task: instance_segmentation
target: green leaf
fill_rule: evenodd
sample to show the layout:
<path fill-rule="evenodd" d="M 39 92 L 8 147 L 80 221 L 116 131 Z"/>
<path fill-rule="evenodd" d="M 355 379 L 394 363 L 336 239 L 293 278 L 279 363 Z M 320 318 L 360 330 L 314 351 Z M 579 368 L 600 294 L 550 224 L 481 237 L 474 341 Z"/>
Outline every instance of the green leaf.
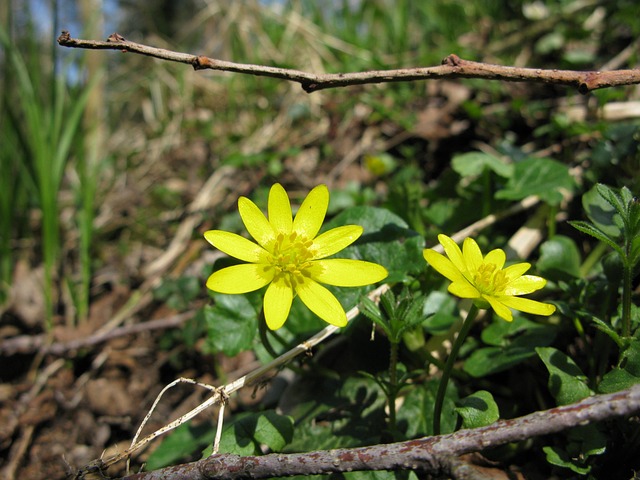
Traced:
<path fill-rule="evenodd" d="M 178 310 L 183 310 L 187 309 L 191 301 L 197 297 L 202 292 L 202 286 L 199 278 L 191 276 L 187 276 L 174 279 L 166 279 L 152 292 L 155 298 L 166 302 L 169 307 Z"/>
<path fill-rule="evenodd" d="M 463 177 L 471 176 L 474 177 L 480 175 L 485 169 L 489 169 L 501 176 L 507 178 L 512 177 L 514 170 L 514 166 L 505 162 L 499 158 L 492 155 L 481 152 L 469 152 L 454 156 L 451 163 L 453 170 Z"/>
<path fill-rule="evenodd" d="M 439 384 L 439 380 L 431 380 L 423 384 L 415 386 L 405 397 L 402 406 L 397 413 L 397 425 L 405 433 L 406 437 L 411 438 L 433 434 L 433 414 L 436 394 Z M 458 392 L 453 382 L 448 383 L 441 418 L 441 429 L 443 433 L 451 432 L 455 430 L 457 420 L 456 409 L 456 402 L 458 398 Z"/>
<path fill-rule="evenodd" d="M 535 348 L 552 344 L 556 334 L 556 327 L 537 324 L 517 315 L 511 323 L 498 319 L 482 331 L 481 338 L 485 343 L 495 346 L 480 348 L 476 350 L 466 359 L 463 370 L 474 377 L 479 378 L 506 370 L 536 355 Z"/>
<path fill-rule="evenodd" d="M 636 338 L 633 338 L 628 345 L 624 350 L 621 355 L 620 367 L 624 369 L 636 377 L 640 377 L 640 339 Z"/>
<path fill-rule="evenodd" d="M 636 384 L 640 383 L 640 339 L 634 337 L 622 351 L 620 357 L 619 365 L 603 376 L 602 380 L 598 386 L 599 393 L 611 393 L 628 388 Z"/>
<path fill-rule="evenodd" d="M 415 232 L 410 229 L 405 221 L 388 210 L 372 207 L 361 206 L 348 209 L 338 215 L 324 226 L 323 231 L 343 225 L 361 225 L 364 229 L 364 233 L 356 243 L 336 254 L 337 258 L 351 258 L 378 263 L 387 268 L 389 275 L 385 282 L 392 283 L 408 280 L 410 275 L 416 275 L 422 272 L 426 265 L 422 253 L 424 246 L 424 239 Z"/>
<path fill-rule="evenodd" d="M 229 295 L 216 293 L 212 294 L 215 301 L 213 306 L 207 305 L 197 314 L 206 323 L 208 334 L 208 345 L 212 352 L 222 352 L 231 357 L 251 348 L 253 340 L 258 330 L 258 308 L 256 302 L 260 305 L 261 295 L 253 293 L 254 294 L 236 295 Z M 254 299 L 253 303 L 250 298 Z"/>
<path fill-rule="evenodd" d="M 212 445 L 215 434 L 215 430 L 212 425 L 207 423 L 196 426 L 192 426 L 190 421 L 179 426 L 170 433 L 153 452 L 146 462 L 146 469 L 149 471 L 154 470 L 175 464 L 179 461 L 190 457 L 199 452 L 207 445 Z"/>
<path fill-rule="evenodd" d="M 369 376 L 341 378 L 304 378 L 289 389 L 289 396 L 284 403 L 285 411 L 295 419 L 296 425 L 292 442 L 287 447 L 287 451 L 309 451 L 376 444 L 381 441 L 381 435 L 385 427 L 384 407 L 386 403 L 386 398 L 380 385 Z"/>
<path fill-rule="evenodd" d="M 587 384 L 587 378 L 573 360 L 555 348 L 547 347 L 535 348 L 538 355 L 544 363 L 550 374 L 548 384 L 550 392 L 554 397 L 558 405 L 564 405 L 574 403 L 593 394 Z"/>
<path fill-rule="evenodd" d="M 447 333 L 452 325 L 460 318 L 454 314 L 457 303 L 451 295 L 440 291 L 433 291 L 428 295 L 424 306 L 423 315 L 425 319 L 422 324 L 427 332 L 433 335 L 441 335 Z"/>
<path fill-rule="evenodd" d="M 611 338 L 617 345 L 621 347 L 623 345 L 623 341 L 617 331 L 610 326 L 609 324 L 598 318 L 587 314 L 586 316 L 589 321 L 593 322 L 596 328 L 597 328 Z"/>
<path fill-rule="evenodd" d="M 588 466 L 584 466 L 576 465 L 575 462 L 566 451 L 559 447 L 546 446 L 542 448 L 546 455 L 546 459 L 549 464 L 561 467 L 567 468 L 580 475 L 585 475 L 589 473 L 592 467 Z"/>
<path fill-rule="evenodd" d="M 612 248 L 617 252 L 624 258 L 624 252 L 622 248 L 618 245 L 616 241 L 609 237 L 605 232 L 601 230 L 597 227 L 589 223 L 581 221 L 569 221 L 568 223 L 575 228 L 580 231 L 589 235 L 590 235 L 606 244 Z"/>
<path fill-rule="evenodd" d="M 602 184 L 596 184 L 595 187 L 599 195 L 616 210 L 617 214 L 622 218 L 626 217 L 627 209 L 627 202 L 624 201 L 623 197 L 611 188 L 606 185 Z M 614 223 L 619 224 L 619 221 L 616 220 L 614 215 Z M 624 190 L 624 187 L 621 192 L 621 194 Z M 627 188 L 626 191 L 630 193 Z"/>
<path fill-rule="evenodd" d="M 572 192 L 575 184 L 573 179 L 569 173 L 568 167 L 557 161 L 546 158 L 539 159 L 529 158 L 515 164 L 515 170 L 504 189 L 497 192 L 495 197 L 499 199 L 514 200 L 520 200 L 531 195 L 536 195 L 542 200 L 552 205 L 558 205 L 563 199 L 562 191 Z"/>
<path fill-rule="evenodd" d="M 585 213 L 597 229 L 602 232 L 611 239 L 615 239 L 620 237 L 621 231 L 618 225 L 619 221 L 613 220 L 618 214 L 612 204 L 604 195 L 609 196 L 610 189 L 602 185 L 596 185 L 588 191 L 582 197 L 582 203 Z"/>
<path fill-rule="evenodd" d="M 603 394 L 612 393 L 626 389 L 640 383 L 640 378 L 621 368 L 616 367 L 604 375 L 598 386 L 598 392 Z"/>
<path fill-rule="evenodd" d="M 463 420 L 463 428 L 476 428 L 489 425 L 493 423 L 499 419 L 499 408 L 490 392 L 482 390 L 470 395 L 457 402 L 458 406 L 455 410 L 459 413 Z"/>
<path fill-rule="evenodd" d="M 574 241 L 568 237 L 560 235 L 556 235 L 551 239 L 543 243 L 540 247 L 541 254 L 536 266 L 543 276 L 549 279 L 556 280 L 563 280 L 567 281 L 580 276 L 580 272 L 581 258 L 580 253 Z"/>
<path fill-rule="evenodd" d="M 557 446 L 551 447 L 542 447 L 547 456 L 547 461 L 551 464 L 569 469 L 579 474 L 584 475 L 588 473 L 592 467 L 589 461 L 590 457 L 603 454 L 606 450 L 607 442 L 608 438 L 599 429 L 598 425 L 591 424 L 573 428 L 565 433 L 566 437 L 561 448 Z"/>
<path fill-rule="evenodd" d="M 281 415 L 272 410 L 268 410 L 260 413 L 249 413 L 240 415 L 227 425 L 223 431 L 220 443 L 220 452 L 242 455 L 250 455 L 261 454 L 263 445 L 272 451 L 277 452 L 281 451 L 293 439 L 293 418 Z"/>

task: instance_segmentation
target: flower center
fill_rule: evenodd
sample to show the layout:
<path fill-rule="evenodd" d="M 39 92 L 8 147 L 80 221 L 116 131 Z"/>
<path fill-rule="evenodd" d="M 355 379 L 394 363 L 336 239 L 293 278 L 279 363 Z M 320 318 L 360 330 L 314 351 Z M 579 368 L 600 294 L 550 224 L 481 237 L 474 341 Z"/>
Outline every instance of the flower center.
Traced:
<path fill-rule="evenodd" d="M 284 277 L 284 281 L 289 285 L 293 287 L 298 283 L 302 283 L 304 276 L 308 276 L 308 272 L 304 271 L 311 265 L 310 261 L 314 258 L 310 248 L 313 242 L 301 236 L 298 236 L 295 231 L 288 235 L 278 234 L 274 246 L 272 256 L 272 265 L 276 270 L 276 274 L 274 280 Z"/>
<path fill-rule="evenodd" d="M 502 269 L 498 269 L 495 264 L 487 263 L 482 263 L 474 274 L 474 284 L 479 291 L 484 294 L 496 294 L 504 291 L 508 283 L 506 275 Z"/>

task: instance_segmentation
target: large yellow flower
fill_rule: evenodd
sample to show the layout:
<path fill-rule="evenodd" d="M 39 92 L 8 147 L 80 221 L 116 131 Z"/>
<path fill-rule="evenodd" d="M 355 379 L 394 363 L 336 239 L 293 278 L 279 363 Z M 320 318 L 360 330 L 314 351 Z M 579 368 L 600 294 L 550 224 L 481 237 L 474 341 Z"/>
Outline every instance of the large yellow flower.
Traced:
<path fill-rule="evenodd" d="M 517 296 L 531 293 L 544 287 L 547 281 L 543 278 L 531 275 L 523 275 L 530 267 L 530 263 L 519 263 L 504 268 L 506 253 L 500 249 L 495 249 L 483 256 L 476 242 L 471 238 L 465 238 L 462 251 L 451 238 L 442 234 L 437 237 L 448 257 L 427 248 L 423 253 L 425 259 L 433 268 L 452 282 L 448 288 L 449 292 L 459 297 L 473 299 L 478 308 L 492 308 L 503 320 L 512 321 L 513 317 L 510 308 L 533 314 L 550 315 L 557 309 L 553 305 L 519 297 Z"/>
<path fill-rule="evenodd" d="M 329 193 L 326 185 L 319 185 L 310 191 L 293 220 L 290 202 L 286 192 L 280 184 L 274 184 L 270 190 L 268 202 L 268 219 L 251 200 L 242 196 L 238 202 L 239 213 L 247 230 L 257 243 L 230 232 L 215 230 L 205 232 L 204 236 L 209 243 L 230 256 L 250 263 L 231 266 L 215 272 L 208 278 L 207 287 L 213 291 L 229 294 L 247 293 L 268 285 L 263 302 L 263 310 L 267 325 L 272 330 L 280 328 L 288 317 L 293 298 L 297 295 L 311 311 L 330 324 L 341 327 L 347 324 L 346 314 L 336 297 L 319 283 L 344 287 L 362 286 L 378 282 L 387 277 L 387 270 L 378 264 L 352 259 L 326 259 L 359 239 L 363 231 L 361 226 L 351 225 L 334 228 L 316 237 L 325 217 L 329 201 Z"/>

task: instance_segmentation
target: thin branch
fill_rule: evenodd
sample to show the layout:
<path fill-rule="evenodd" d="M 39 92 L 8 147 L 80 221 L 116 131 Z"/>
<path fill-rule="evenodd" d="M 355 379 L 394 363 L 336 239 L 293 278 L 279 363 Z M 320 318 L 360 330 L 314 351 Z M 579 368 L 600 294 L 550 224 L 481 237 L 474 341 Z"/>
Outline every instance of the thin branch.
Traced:
<path fill-rule="evenodd" d="M 439 66 L 333 74 L 315 74 L 297 70 L 230 62 L 197 55 L 182 53 L 149 46 L 129 41 L 117 33 L 111 34 L 106 41 L 85 40 L 72 38 L 69 32 L 64 30 L 58 39 L 58 43 L 65 47 L 89 49 L 110 49 L 141 54 L 169 61 L 190 64 L 195 70 L 208 69 L 276 78 L 300 83 L 303 89 L 309 93 L 324 89 L 367 84 L 450 78 L 477 78 L 515 82 L 530 82 L 563 85 L 574 87 L 582 94 L 598 89 L 640 83 L 640 69 L 605 71 L 580 71 L 511 67 L 464 60 L 453 54 L 448 55 Z"/>
<path fill-rule="evenodd" d="M 85 337 L 65 342 L 57 342 L 47 345 L 47 335 L 24 335 L 10 338 L 0 342 L 0 356 L 10 356 L 18 353 L 25 354 L 36 352 L 43 354 L 64 355 L 71 351 L 76 351 L 83 348 L 88 348 L 115 338 L 153 330 L 176 328 L 194 316 L 195 312 L 191 311 L 145 322 L 128 325 L 104 332 L 100 331 Z"/>
<path fill-rule="evenodd" d="M 577 403 L 534 413 L 514 419 L 499 421 L 486 427 L 459 431 L 450 434 L 390 444 L 348 449 L 339 449 L 297 454 L 270 454 L 262 456 L 240 456 L 232 454 L 218 454 L 199 461 L 124 477 L 120 480 L 158 480 L 163 479 L 202 480 L 214 478 L 221 480 L 233 480 L 241 478 L 251 478 L 255 479 L 281 476 L 321 474 L 353 471 L 412 470 L 455 478 L 461 478 L 457 470 L 460 466 L 457 456 L 531 438 L 560 432 L 581 425 L 631 415 L 640 411 L 640 384 L 629 389 L 612 394 L 592 396 Z M 98 461 L 75 477 L 80 478 L 88 473 L 100 471 L 102 466 Z"/>

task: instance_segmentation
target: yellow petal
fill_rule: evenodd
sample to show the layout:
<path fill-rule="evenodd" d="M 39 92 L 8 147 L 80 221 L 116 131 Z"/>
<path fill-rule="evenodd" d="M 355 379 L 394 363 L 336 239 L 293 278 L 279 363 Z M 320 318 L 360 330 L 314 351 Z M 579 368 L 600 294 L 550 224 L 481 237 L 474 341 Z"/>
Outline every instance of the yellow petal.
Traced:
<path fill-rule="evenodd" d="M 505 252 L 501 249 L 494 249 L 487 254 L 484 259 L 484 263 L 488 263 L 496 265 L 497 269 L 502 269 L 506 260 L 506 256 Z"/>
<path fill-rule="evenodd" d="M 347 287 L 355 287 L 372 284 L 380 281 L 387 277 L 388 273 L 384 267 L 374 263 L 364 261 L 349 259 L 328 259 L 315 261 L 309 269 L 312 279 L 318 282 L 336 286 Z"/>
<path fill-rule="evenodd" d="M 514 280 L 521 276 L 530 269 L 531 265 L 526 262 L 522 262 L 524 263 L 519 263 L 511 265 L 503 269 L 503 272 L 509 282 Z"/>
<path fill-rule="evenodd" d="M 505 320 L 511 322 L 513 319 L 513 315 L 509 308 L 503 302 L 504 298 L 514 298 L 512 297 L 502 297 L 498 298 L 491 296 L 483 296 L 484 300 L 488 301 L 492 308 L 496 313 L 499 316 Z"/>
<path fill-rule="evenodd" d="M 291 232 L 292 224 L 292 215 L 290 203 L 287 193 L 281 185 L 277 183 L 271 187 L 268 202 L 268 219 L 276 233 L 281 233 L 288 236 Z"/>
<path fill-rule="evenodd" d="M 424 249 L 423 254 L 425 259 L 437 272 L 454 282 L 466 282 L 466 279 L 462 273 L 452 261 L 439 253 L 431 249 Z"/>
<path fill-rule="evenodd" d="M 451 293 L 461 298 L 479 298 L 481 295 L 479 291 L 471 284 L 465 279 L 458 282 L 454 282 L 449 285 L 448 290 Z"/>
<path fill-rule="evenodd" d="M 331 229 L 323 233 L 314 239 L 312 247 L 314 259 L 320 259 L 334 254 L 342 250 L 354 242 L 361 236 L 363 229 L 361 226 L 353 225 L 348 225 Z"/>
<path fill-rule="evenodd" d="M 209 289 L 220 293 L 233 294 L 239 294 L 254 291 L 266 285 L 273 279 L 274 269 L 268 266 L 260 264 L 242 264 L 224 268 L 210 275 L 207 281 L 206 285 Z"/>
<path fill-rule="evenodd" d="M 211 230 L 204 233 L 205 239 L 212 245 L 228 255 L 241 260 L 254 263 L 266 263 L 268 252 L 258 245 L 245 238 L 233 233 L 219 230 Z"/>
<path fill-rule="evenodd" d="M 293 290 L 280 276 L 280 279 L 271 283 L 267 289 L 264 299 L 263 305 L 265 320 L 269 329 L 274 330 L 279 329 L 285 322 L 289 314 L 293 298 Z"/>
<path fill-rule="evenodd" d="M 530 275 L 525 275 L 517 278 L 509 283 L 503 293 L 505 295 L 523 295 L 528 294 L 543 288 L 546 284 L 546 280 L 541 277 Z"/>
<path fill-rule="evenodd" d="M 478 245 L 473 238 L 467 237 L 463 243 L 462 253 L 465 265 L 468 272 L 472 275 L 475 273 L 483 262 L 483 257 L 480 249 Z"/>
<path fill-rule="evenodd" d="M 438 239 L 441 244 L 444 248 L 445 252 L 447 256 L 453 264 L 460 272 L 466 271 L 466 267 L 462 252 L 457 244 L 449 237 L 445 235 L 442 234 L 438 235 Z"/>
<path fill-rule="evenodd" d="M 329 201 L 329 193 L 326 185 L 318 185 L 310 191 L 300 207 L 293 222 L 292 229 L 300 235 L 310 240 L 314 238 L 320 229 L 324 221 Z"/>
<path fill-rule="evenodd" d="M 501 302 L 510 307 L 527 313 L 548 316 L 554 313 L 556 309 L 555 305 L 540 302 L 538 301 L 517 297 L 508 296 L 499 298 Z"/>
<path fill-rule="evenodd" d="M 268 248 L 272 245 L 276 235 L 274 229 L 260 209 L 250 200 L 245 197 L 241 197 L 238 201 L 238 210 L 244 224 L 249 234 L 262 246 Z"/>
<path fill-rule="evenodd" d="M 347 323 L 347 317 L 341 305 L 334 295 L 329 290 L 312 280 L 305 278 L 304 282 L 296 286 L 296 292 L 306 306 L 323 320 L 330 324 L 339 327 L 344 327 Z"/>

